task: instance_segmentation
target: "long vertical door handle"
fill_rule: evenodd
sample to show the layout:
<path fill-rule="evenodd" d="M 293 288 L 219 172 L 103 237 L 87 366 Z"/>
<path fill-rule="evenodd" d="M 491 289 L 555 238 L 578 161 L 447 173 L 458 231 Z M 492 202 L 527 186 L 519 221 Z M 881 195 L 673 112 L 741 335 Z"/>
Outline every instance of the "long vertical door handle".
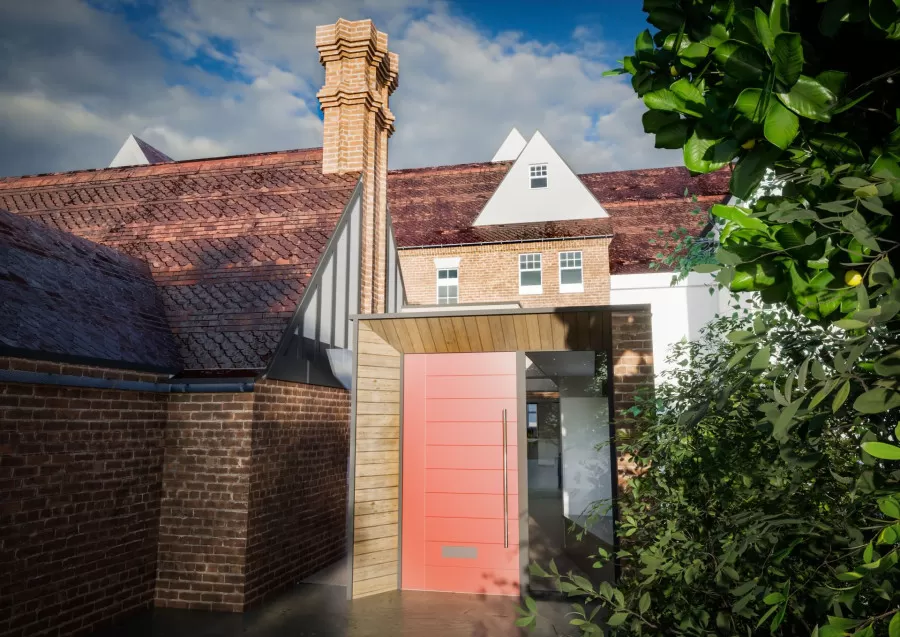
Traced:
<path fill-rule="evenodd" d="M 508 475 L 507 470 L 508 466 L 507 433 L 507 411 L 505 408 L 502 413 L 503 443 L 503 501 L 504 523 L 504 548 L 508 548 L 509 544 L 509 526 L 508 503 Z"/>

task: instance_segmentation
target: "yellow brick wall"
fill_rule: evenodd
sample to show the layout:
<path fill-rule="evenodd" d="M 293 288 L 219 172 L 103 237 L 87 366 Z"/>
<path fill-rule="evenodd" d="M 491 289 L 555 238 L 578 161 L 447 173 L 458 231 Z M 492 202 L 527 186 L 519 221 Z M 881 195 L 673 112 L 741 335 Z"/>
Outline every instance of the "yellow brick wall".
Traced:
<path fill-rule="evenodd" d="M 438 248 L 406 249 L 399 251 L 400 261 L 408 303 L 412 305 L 436 305 L 437 283 L 435 258 L 459 257 L 459 303 L 519 302 L 524 307 L 555 307 L 608 305 L 610 296 L 609 259 L 608 254 L 609 238 L 595 238 L 521 243 L 465 246 Z M 584 293 L 563 293 L 559 292 L 558 252 L 580 250 L 582 254 Z M 519 254 L 540 253 L 542 257 L 542 281 L 543 293 L 539 295 L 519 295 Z"/>

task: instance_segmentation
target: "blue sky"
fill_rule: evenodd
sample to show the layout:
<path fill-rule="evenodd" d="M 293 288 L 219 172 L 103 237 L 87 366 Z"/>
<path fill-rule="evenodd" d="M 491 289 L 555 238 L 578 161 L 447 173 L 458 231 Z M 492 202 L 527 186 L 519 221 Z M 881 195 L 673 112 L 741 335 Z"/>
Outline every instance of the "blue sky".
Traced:
<path fill-rule="evenodd" d="M 528 138 L 538 128 L 578 171 L 592 171 L 679 164 L 678 153 L 655 150 L 639 124 L 643 107 L 624 78 L 601 78 L 601 74 L 631 49 L 635 37 L 646 25 L 639 0 L 581 2 L 381 0 L 297 0 L 43 0 L 37 3 L 0 3 L 0 50 L 8 62 L 0 71 L 0 145 L 9 150 L 0 156 L 0 176 L 106 166 L 128 133 L 134 133 L 176 159 L 267 151 L 321 145 L 321 122 L 315 94 L 323 80 L 312 37 L 316 24 L 369 17 L 389 36 L 391 49 L 400 55 L 400 86 L 390 104 L 398 120 L 389 155 L 392 168 L 488 160 L 514 125 Z"/>

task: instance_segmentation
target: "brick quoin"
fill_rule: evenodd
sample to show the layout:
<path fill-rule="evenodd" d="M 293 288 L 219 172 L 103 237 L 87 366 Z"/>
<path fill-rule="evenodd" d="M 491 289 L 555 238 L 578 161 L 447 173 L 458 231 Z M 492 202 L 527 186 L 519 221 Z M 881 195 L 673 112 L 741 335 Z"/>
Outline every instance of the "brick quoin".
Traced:
<path fill-rule="evenodd" d="M 610 297 L 609 256 L 609 238 L 598 238 L 501 244 L 473 245 L 442 248 L 403 249 L 398 251 L 408 301 L 409 305 L 433 305 L 437 303 L 435 258 L 459 257 L 459 303 L 474 303 L 519 302 L 524 307 L 555 307 L 607 305 Z M 559 293 L 559 251 L 582 251 L 584 293 Z M 519 254 L 540 253 L 542 257 L 542 277 L 543 293 L 539 295 L 519 295 Z"/>

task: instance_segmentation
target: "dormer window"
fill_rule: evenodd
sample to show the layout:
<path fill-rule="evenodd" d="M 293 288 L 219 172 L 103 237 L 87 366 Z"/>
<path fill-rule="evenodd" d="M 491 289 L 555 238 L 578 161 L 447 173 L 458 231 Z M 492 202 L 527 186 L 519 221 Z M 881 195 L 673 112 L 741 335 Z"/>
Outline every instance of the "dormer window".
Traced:
<path fill-rule="evenodd" d="M 530 189 L 546 188 L 548 184 L 547 171 L 547 163 L 535 164 L 530 166 Z"/>

